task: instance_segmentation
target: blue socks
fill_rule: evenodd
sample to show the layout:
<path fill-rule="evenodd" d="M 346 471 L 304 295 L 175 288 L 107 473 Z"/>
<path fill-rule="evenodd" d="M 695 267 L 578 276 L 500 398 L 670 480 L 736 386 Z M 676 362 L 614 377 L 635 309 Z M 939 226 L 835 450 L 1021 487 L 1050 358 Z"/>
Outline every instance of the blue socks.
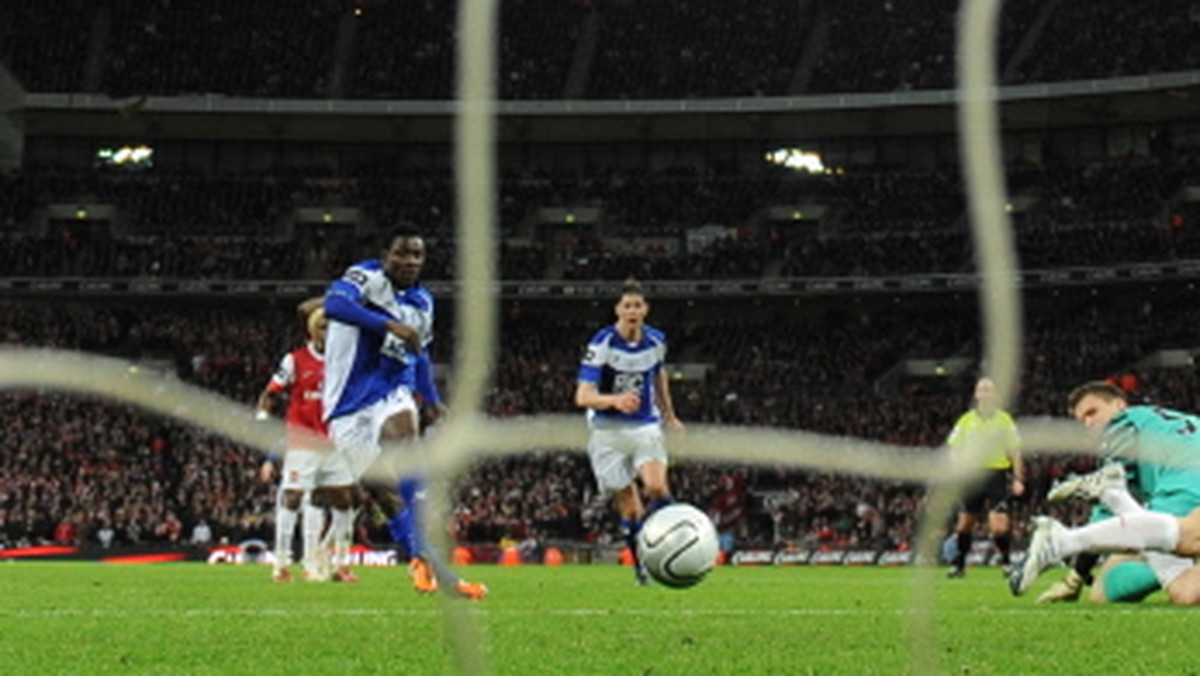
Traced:
<path fill-rule="evenodd" d="M 420 557 L 432 566 L 439 582 L 455 585 L 461 580 L 449 567 L 441 556 L 426 548 L 420 525 L 420 507 L 424 500 L 424 483 L 418 478 L 403 478 L 398 482 L 397 490 L 404 503 L 403 508 L 388 520 L 388 529 L 395 542 L 404 548 L 409 558 Z"/>
<path fill-rule="evenodd" d="M 655 499 L 650 501 L 643 516 L 643 520 L 648 517 L 661 508 L 674 503 L 675 501 L 673 497 L 669 493 L 661 498 Z"/>
<path fill-rule="evenodd" d="M 640 531 L 641 521 L 637 521 L 623 518 L 620 522 L 621 528 L 625 535 L 626 544 L 629 548 L 633 558 L 635 566 L 639 565 L 639 561 L 637 547 L 637 536 Z"/>
<path fill-rule="evenodd" d="M 398 492 L 404 504 L 403 508 L 388 520 L 388 528 L 395 542 L 405 548 L 409 558 L 424 556 L 425 547 L 421 531 L 418 508 L 423 498 L 422 482 L 415 478 L 405 478 L 400 480 L 397 486 Z"/>

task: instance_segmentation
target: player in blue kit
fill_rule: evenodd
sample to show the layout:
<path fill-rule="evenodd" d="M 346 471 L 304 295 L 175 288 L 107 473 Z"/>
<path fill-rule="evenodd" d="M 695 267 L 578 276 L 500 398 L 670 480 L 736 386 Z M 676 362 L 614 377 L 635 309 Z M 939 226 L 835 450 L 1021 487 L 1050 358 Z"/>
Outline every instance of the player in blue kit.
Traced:
<path fill-rule="evenodd" d="M 635 559 L 635 571 L 639 584 L 646 584 L 648 579 L 637 558 L 636 536 L 644 517 L 672 501 L 667 480 L 667 456 L 661 424 L 674 431 L 683 431 L 683 425 L 675 414 L 667 375 L 663 367 L 668 343 L 662 332 L 644 323 L 650 309 L 640 284 L 632 280 L 626 282 L 615 308 L 617 322 L 598 331 L 589 341 L 579 371 L 574 404 L 586 409 L 590 432 L 588 454 L 600 491 L 614 494 L 628 546 Z M 637 483 L 639 478 L 650 501 L 648 507 L 643 506 Z"/>
<path fill-rule="evenodd" d="M 415 440 L 419 432 L 418 397 L 433 422 L 446 413 L 434 381 L 428 347 L 433 340 L 434 298 L 419 281 L 426 255 L 425 240 L 415 228 L 402 228 L 390 234 L 384 245 L 382 258 L 355 264 L 329 286 L 325 298 L 325 312 L 330 321 L 327 333 L 324 409 L 331 440 L 360 480 L 382 451 L 381 441 Z M 400 482 L 406 503 L 401 511 L 395 492 L 368 484 L 388 514 L 394 537 L 408 550 L 415 589 L 424 593 L 437 589 L 439 576 L 461 595 L 478 600 L 487 594 L 486 586 L 461 581 L 435 553 L 425 549 L 417 530 L 416 511 L 421 492 L 412 482 Z M 331 527 L 335 543 L 349 546 L 351 524 L 350 514 L 334 512 Z"/>
<path fill-rule="evenodd" d="M 1009 581 L 1014 594 L 1023 594 L 1044 568 L 1062 559 L 1086 551 L 1143 551 L 1144 562 L 1174 604 L 1200 605 L 1200 569 L 1193 560 L 1200 552 L 1200 417 L 1155 406 L 1129 406 L 1123 391 L 1106 382 L 1091 382 L 1074 389 L 1069 398 L 1071 414 L 1100 439 L 1103 454 L 1114 461 L 1093 474 L 1073 480 L 1052 490 L 1051 498 L 1062 498 L 1072 495 L 1096 498 L 1116 516 L 1070 530 L 1050 517 L 1038 517 L 1027 557 Z M 1114 566 L 1104 576 L 1107 597 L 1137 596 L 1129 593 L 1134 589 L 1154 591 L 1141 563 L 1132 561 Z M 1127 474 L 1130 470 L 1144 506 L 1130 493 Z"/>

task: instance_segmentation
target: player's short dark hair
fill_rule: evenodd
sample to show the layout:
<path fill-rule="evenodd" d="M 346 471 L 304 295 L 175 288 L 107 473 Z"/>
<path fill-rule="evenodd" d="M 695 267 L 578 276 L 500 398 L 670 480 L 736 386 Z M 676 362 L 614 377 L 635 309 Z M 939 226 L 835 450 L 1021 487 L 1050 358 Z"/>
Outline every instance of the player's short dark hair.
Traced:
<path fill-rule="evenodd" d="M 384 251 L 390 250 L 397 239 L 402 239 L 421 238 L 423 236 L 420 230 L 415 224 L 409 223 L 401 223 L 396 226 L 386 233 L 381 245 Z"/>
<path fill-rule="evenodd" d="M 1117 386 L 1107 381 L 1099 380 L 1097 381 L 1090 381 L 1076 387 L 1068 394 L 1068 413 L 1072 415 L 1080 400 L 1089 395 L 1094 395 L 1109 401 L 1116 399 L 1128 401 L 1127 393 Z"/>
<path fill-rule="evenodd" d="M 645 295 L 643 288 L 640 282 L 634 278 L 630 277 L 623 282 L 621 290 L 621 297 L 628 295 L 636 295 L 644 297 Z"/>

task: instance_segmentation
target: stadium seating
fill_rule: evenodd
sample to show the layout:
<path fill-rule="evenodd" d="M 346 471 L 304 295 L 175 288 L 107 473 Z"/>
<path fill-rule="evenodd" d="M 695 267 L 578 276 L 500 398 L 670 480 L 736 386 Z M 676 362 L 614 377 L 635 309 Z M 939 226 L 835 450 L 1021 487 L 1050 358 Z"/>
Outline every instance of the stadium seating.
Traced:
<path fill-rule="evenodd" d="M 549 4 L 526 0 L 501 3 L 499 93 L 504 99 L 652 99 L 896 91 L 950 87 L 955 78 L 953 51 L 957 3 L 950 0 L 761 3 L 753 1 L 642 3 L 613 0 L 579 0 Z M 212 0 L 193 6 L 160 0 L 54 1 L 8 4 L 0 10 L 0 58 L 29 90 L 41 92 L 105 92 L 115 96 L 203 94 L 311 98 L 447 99 L 453 95 L 454 53 L 449 49 L 455 29 L 454 4 L 387 0 L 252 3 Z M 1098 0 L 1087 5 L 1014 0 L 1002 5 L 998 57 L 1007 82 L 1030 83 L 1124 76 L 1196 68 L 1200 55 L 1191 38 L 1200 16 L 1190 0 L 1161 0 L 1134 7 L 1119 0 Z"/>
<path fill-rule="evenodd" d="M 974 265 L 960 176 L 948 170 L 892 170 L 877 166 L 826 175 L 783 174 L 772 168 L 708 176 L 685 170 L 601 172 L 588 177 L 544 168 L 506 168 L 499 186 L 500 230 L 506 239 L 500 270 L 506 279 L 708 279 L 885 275 L 968 272 Z M 299 236 L 291 231 L 297 209 L 308 207 L 354 207 L 366 223 L 417 222 L 437 245 L 426 271 L 430 279 L 453 278 L 452 180 L 449 174 L 400 170 L 394 176 L 379 167 L 335 178 L 317 170 L 208 176 L 200 173 L 151 169 L 139 172 L 30 167 L 2 179 L 0 262 L 11 276 L 166 277 L 236 279 L 327 279 L 353 260 L 374 254 L 376 243 L 354 237 L 335 237 L 332 225 Z M 1186 214 L 1190 203 L 1171 201 L 1198 178 L 1196 151 L 1182 145 L 1169 155 L 1124 157 L 1068 165 L 1010 166 L 1010 188 L 1022 207 L 1012 214 L 1021 264 L 1026 270 L 1200 259 L 1200 241 L 1193 228 L 1173 224 L 1168 213 Z M 47 205 L 113 204 L 122 224 L 59 218 L 35 236 L 34 214 Z M 603 214 L 594 226 L 575 226 L 569 239 L 557 236 L 563 226 L 536 221 L 539 207 L 594 207 Z M 824 207 L 820 220 L 771 220 L 768 209 L 781 206 L 789 213 L 801 200 Z M 691 241 L 707 226 L 718 226 L 723 236 Z"/>

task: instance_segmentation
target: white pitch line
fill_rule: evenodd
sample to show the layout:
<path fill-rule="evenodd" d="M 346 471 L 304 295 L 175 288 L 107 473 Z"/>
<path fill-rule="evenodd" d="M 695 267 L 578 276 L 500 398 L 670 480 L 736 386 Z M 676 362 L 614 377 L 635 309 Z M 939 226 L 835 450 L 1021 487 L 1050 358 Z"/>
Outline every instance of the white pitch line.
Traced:
<path fill-rule="evenodd" d="M 0 610 L 0 619 L 109 618 L 144 617 L 306 617 L 310 616 L 369 617 L 437 617 L 445 614 L 441 608 L 422 608 L 256 609 L 71 609 L 56 608 L 39 610 Z M 908 609 L 877 610 L 858 608 L 811 608 L 765 609 L 752 608 L 680 609 L 581 608 L 573 609 L 500 609 L 470 608 L 465 611 L 478 617 L 551 616 L 557 617 L 622 616 L 645 617 L 778 617 L 894 616 L 901 617 L 922 614 Z M 1008 615 L 1012 616 L 1077 615 L 1079 611 L 1036 606 L 1025 608 L 994 608 L 980 607 L 932 611 L 931 615 L 957 616 L 962 615 Z M 1186 609 L 1167 605 L 1151 607 L 1094 606 L 1087 610 L 1108 615 L 1175 615 L 1191 613 Z"/>

